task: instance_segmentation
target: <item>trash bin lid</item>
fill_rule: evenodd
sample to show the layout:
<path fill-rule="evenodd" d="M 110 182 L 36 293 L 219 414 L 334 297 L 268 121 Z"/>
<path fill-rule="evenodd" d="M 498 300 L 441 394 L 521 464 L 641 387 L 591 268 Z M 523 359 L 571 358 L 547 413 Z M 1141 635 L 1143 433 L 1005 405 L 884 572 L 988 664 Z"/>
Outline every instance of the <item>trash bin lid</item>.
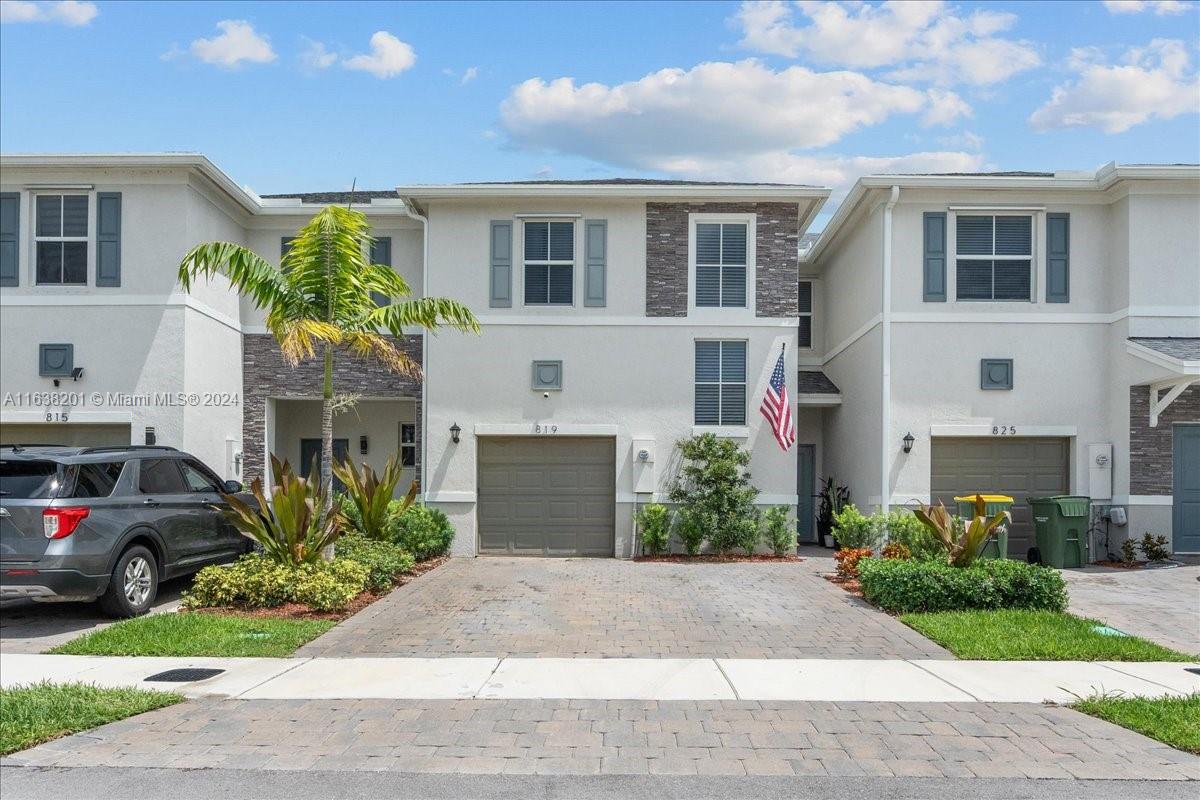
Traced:
<path fill-rule="evenodd" d="M 1014 503 L 1014 498 L 1005 495 L 993 494 L 981 494 L 979 495 L 985 503 Z M 955 502 L 975 502 L 976 494 L 954 498 Z"/>
<path fill-rule="evenodd" d="M 1086 496 L 1059 495 L 1047 497 L 1029 497 L 1027 501 L 1031 506 L 1052 503 L 1057 505 L 1060 514 L 1065 517 L 1086 517 L 1089 513 L 1091 498 Z"/>

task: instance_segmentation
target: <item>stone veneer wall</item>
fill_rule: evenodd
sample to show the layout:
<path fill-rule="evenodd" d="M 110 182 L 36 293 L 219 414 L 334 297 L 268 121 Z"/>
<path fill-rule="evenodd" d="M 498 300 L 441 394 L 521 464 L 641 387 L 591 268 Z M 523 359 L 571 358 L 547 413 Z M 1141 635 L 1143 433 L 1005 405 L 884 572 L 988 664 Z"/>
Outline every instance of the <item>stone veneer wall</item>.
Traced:
<path fill-rule="evenodd" d="M 1130 495 L 1171 495 L 1173 482 L 1173 423 L 1200 423 L 1200 385 L 1193 385 L 1183 392 L 1160 416 L 1156 428 L 1149 427 L 1149 391 L 1146 385 L 1130 387 Z"/>
<path fill-rule="evenodd" d="M 651 203 L 646 204 L 646 316 L 651 317 L 685 317 L 688 312 L 688 214 L 693 213 L 756 213 L 756 317 L 789 317 L 798 315 L 798 279 L 799 209 L 796 203 L 703 203 Z"/>
<path fill-rule="evenodd" d="M 264 477 L 265 469 L 263 446 L 265 431 L 265 408 L 267 398 L 319 399 L 323 378 L 323 362 L 319 357 L 292 367 L 286 362 L 273 336 L 266 334 L 244 334 L 243 339 L 243 450 L 244 456 L 243 475 L 247 484 L 256 477 Z M 411 398 L 416 400 L 416 480 L 422 481 L 421 442 L 423 423 L 420 379 L 394 373 L 374 359 L 360 359 L 347 352 L 339 352 L 334 361 L 334 390 L 340 394 L 354 393 L 376 398 Z M 421 336 L 412 335 L 398 341 L 399 346 L 418 364 L 423 364 Z"/>

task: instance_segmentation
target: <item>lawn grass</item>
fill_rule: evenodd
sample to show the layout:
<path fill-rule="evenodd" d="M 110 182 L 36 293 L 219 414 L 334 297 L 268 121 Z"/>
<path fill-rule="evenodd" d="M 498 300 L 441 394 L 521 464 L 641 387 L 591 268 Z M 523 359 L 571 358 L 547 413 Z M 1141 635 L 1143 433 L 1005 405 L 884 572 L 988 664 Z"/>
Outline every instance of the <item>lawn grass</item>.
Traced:
<path fill-rule="evenodd" d="M 1092 630 L 1099 622 L 1059 612 L 1015 610 L 908 613 L 899 617 L 902 621 L 928 638 L 945 647 L 960 658 L 976 660 L 1115 661 L 1193 661 L 1193 657 L 1136 637 L 1105 636 Z"/>
<path fill-rule="evenodd" d="M 1100 695 L 1081 700 L 1070 706 L 1075 709 L 1132 730 L 1183 751 L 1200 755 L 1200 692 L 1186 697 L 1163 697 L 1159 698 L 1129 697 L 1114 695 Z"/>
<path fill-rule="evenodd" d="M 50 650 L 50 654 L 129 656 L 166 656 L 281 657 L 289 655 L 300 646 L 327 631 L 335 623 L 328 620 L 299 620 L 264 617 L 242 617 L 224 614 L 181 612 L 159 614 L 130 619 L 87 634 Z"/>
<path fill-rule="evenodd" d="M 32 685 L 0 690 L 0 755 L 12 753 L 66 735 L 86 730 L 135 715 L 172 705 L 183 700 L 183 696 L 173 693 L 126 688 L 103 688 L 81 683 L 65 684 L 40 683 Z"/>

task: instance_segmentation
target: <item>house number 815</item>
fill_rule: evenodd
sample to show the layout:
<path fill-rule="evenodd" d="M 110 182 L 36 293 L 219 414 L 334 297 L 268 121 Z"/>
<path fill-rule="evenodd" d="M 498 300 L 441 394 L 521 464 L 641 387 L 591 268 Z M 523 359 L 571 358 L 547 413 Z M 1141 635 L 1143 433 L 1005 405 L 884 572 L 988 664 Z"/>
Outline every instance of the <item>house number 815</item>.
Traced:
<path fill-rule="evenodd" d="M 1015 426 L 1005 425 L 1001 426 L 993 426 L 991 435 L 1006 436 L 1016 435 L 1017 430 Z"/>

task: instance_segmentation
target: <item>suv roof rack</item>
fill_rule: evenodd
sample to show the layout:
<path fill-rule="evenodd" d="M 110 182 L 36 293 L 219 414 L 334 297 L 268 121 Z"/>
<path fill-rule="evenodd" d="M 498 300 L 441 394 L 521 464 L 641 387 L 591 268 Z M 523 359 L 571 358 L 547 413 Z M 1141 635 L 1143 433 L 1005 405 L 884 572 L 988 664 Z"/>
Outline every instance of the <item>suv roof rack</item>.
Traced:
<path fill-rule="evenodd" d="M 0 443 L 0 449 L 15 449 L 13 450 L 28 448 L 61 447 L 66 447 L 66 445 L 62 445 L 42 443 Z"/>
<path fill-rule="evenodd" d="M 121 446 L 115 445 L 105 446 L 87 447 L 79 449 L 78 454 L 89 454 L 102 452 L 123 451 L 166 451 L 177 452 L 176 448 L 164 445 L 127 445 Z"/>

